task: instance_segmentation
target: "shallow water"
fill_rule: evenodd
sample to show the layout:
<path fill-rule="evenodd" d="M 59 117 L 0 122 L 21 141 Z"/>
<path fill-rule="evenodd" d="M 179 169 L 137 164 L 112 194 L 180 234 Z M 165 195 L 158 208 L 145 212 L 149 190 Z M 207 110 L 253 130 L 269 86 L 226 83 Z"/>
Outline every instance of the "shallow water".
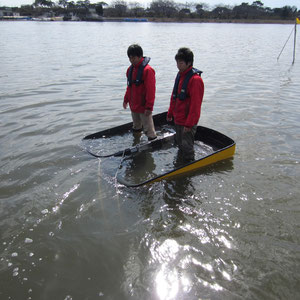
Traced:
<path fill-rule="evenodd" d="M 0 299 L 283 299 L 297 299 L 300 295 L 299 264 L 300 225 L 299 184 L 299 95 L 300 89 L 299 38 L 297 42 L 296 63 L 292 66 L 292 40 L 287 45 L 278 62 L 277 57 L 292 29 L 291 25 L 231 24 L 170 24 L 156 23 L 132 24 L 128 23 L 0 22 L 1 41 L 0 46 L 1 67 L 0 72 L 0 166 Z M 82 150 L 81 139 L 88 134 L 130 121 L 130 113 L 121 107 L 126 83 L 125 73 L 129 63 L 126 54 L 127 46 L 134 42 L 140 42 L 156 71 L 157 93 L 154 114 L 167 110 L 176 71 L 174 56 L 179 47 L 188 46 L 195 52 L 194 66 L 202 70 L 205 87 L 205 96 L 199 124 L 219 131 L 234 139 L 237 145 L 235 157 L 189 175 L 135 189 L 126 188 L 116 182 L 115 177 L 120 160 L 116 158 L 97 159 Z"/>

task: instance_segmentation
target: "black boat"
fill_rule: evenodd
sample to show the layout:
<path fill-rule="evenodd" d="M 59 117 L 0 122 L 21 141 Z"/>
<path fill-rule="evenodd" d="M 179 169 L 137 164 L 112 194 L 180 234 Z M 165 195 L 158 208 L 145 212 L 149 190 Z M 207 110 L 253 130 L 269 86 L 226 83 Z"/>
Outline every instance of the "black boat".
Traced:
<path fill-rule="evenodd" d="M 175 134 L 172 123 L 167 122 L 166 117 L 167 113 L 165 112 L 153 116 L 154 123 L 158 138 L 152 141 L 143 140 L 143 136 L 136 136 L 132 134 L 132 122 L 91 134 L 82 139 L 86 144 L 85 148 L 87 152 L 94 156 L 99 158 L 112 157 L 122 157 L 121 170 L 117 175 L 117 179 L 120 183 L 131 187 L 135 187 L 165 179 L 178 175 L 190 172 L 233 156 L 235 152 L 235 143 L 232 139 L 221 133 L 212 129 L 198 125 L 195 137 L 195 160 L 188 163 L 174 163 L 174 158 L 178 147 L 174 146 Z"/>

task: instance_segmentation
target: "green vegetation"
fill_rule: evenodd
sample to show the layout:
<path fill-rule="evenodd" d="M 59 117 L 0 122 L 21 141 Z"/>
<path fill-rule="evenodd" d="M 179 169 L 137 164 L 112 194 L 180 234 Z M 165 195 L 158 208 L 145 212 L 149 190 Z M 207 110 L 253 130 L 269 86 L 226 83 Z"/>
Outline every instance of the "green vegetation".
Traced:
<path fill-rule="evenodd" d="M 49 0 L 35 0 L 32 5 L 28 5 L 12 8 L 13 12 L 18 13 L 22 16 L 37 17 L 44 15 L 59 16 L 64 16 L 65 20 L 71 19 L 71 15 L 79 20 L 89 20 L 93 14 L 95 19 L 110 18 L 129 18 L 127 17 L 157 19 L 166 21 L 171 20 L 179 21 L 190 20 L 221 20 L 219 21 L 233 20 L 294 20 L 300 13 L 295 6 L 285 6 L 281 8 L 273 8 L 265 7 L 261 1 L 255 1 L 251 4 L 244 2 L 236 6 L 218 6 L 211 8 L 206 3 L 177 3 L 172 0 L 153 0 L 147 8 L 142 7 L 138 2 L 115 1 L 110 5 L 104 2 L 100 2 L 93 4 L 88 0 L 74 2 L 69 0 L 59 0 L 56 2 Z"/>

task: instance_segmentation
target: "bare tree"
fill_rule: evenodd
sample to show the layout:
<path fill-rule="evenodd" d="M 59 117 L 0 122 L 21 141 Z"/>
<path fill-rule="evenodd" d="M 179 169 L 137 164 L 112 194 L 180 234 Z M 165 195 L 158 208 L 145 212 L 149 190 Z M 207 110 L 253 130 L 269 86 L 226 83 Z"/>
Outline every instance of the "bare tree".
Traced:
<path fill-rule="evenodd" d="M 175 2 L 171 0 L 154 0 L 156 1 L 152 1 L 150 5 L 150 9 L 153 11 L 156 16 L 165 17 L 170 17 L 178 13 L 177 12 L 177 11 Z"/>
<path fill-rule="evenodd" d="M 59 0 L 58 3 L 58 5 L 63 6 L 61 7 L 66 8 L 68 5 L 68 0 Z"/>
<path fill-rule="evenodd" d="M 142 7 L 141 6 L 139 2 L 129 2 L 129 6 L 130 10 L 135 17 L 140 16 L 144 13 L 144 8 Z"/>
<path fill-rule="evenodd" d="M 36 7 L 50 7 L 54 6 L 54 2 L 46 0 L 35 0 L 34 4 L 32 4 Z"/>
<path fill-rule="evenodd" d="M 127 9 L 127 3 L 124 1 L 116 1 L 112 3 L 112 5 L 114 8 L 115 12 L 118 17 L 122 17 L 125 16 Z"/>
<path fill-rule="evenodd" d="M 252 3 L 252 7 L 253 6 L 263 7 L 264 5 L 261 1 L 257 0 L 259 1 L 255 1 Z"/>

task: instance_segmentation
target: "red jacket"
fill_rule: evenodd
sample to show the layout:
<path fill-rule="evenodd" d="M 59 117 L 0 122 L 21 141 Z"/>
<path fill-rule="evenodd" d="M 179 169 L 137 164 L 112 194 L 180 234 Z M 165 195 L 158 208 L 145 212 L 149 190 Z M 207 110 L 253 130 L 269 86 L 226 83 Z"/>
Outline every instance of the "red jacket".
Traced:
<path fill-rule="evenodd" d="M 179 100 L 178 96 L 175 101 L 172 94 L 171 97 L 170 104 L 167 116 L 174 119 L 175 124 L 181 125 L 190 128 L 198 123 L 200 116 L 201 112 L 201 108 L 204 92 L 204 84 L 202 79 L 199 75 L 195 75 L 188 81 L 187 92 L 187 96 L 185 100 Z M 180 74 L 180 78 L 178 88 L 178 94 L 179 96 L 181 90 L 184 79 L 186 75 L 192 68 L 192 66 Z"/>
<path fill-rule="evenodd" d="M 137 87 L 133 82 L 131 86 L 127 86 L 126 92 L 124 98 L 124 102 L 129 104 L 131 111 L 139 113 L 144 113 L 146 109 L 153 111 L 153 109 L 155 98 L 155 72 L 153 68 L 148 64 L 144 67 L 142 79 L 144 81 Z M 133 67 L 132 76 L 132 81 L 136 80 L 138 69 L 144 58 L 142 58 L 138 65 Z M 129 71 L 130 67 L 129 67 L 126 74 L 128 78 Z"/>

